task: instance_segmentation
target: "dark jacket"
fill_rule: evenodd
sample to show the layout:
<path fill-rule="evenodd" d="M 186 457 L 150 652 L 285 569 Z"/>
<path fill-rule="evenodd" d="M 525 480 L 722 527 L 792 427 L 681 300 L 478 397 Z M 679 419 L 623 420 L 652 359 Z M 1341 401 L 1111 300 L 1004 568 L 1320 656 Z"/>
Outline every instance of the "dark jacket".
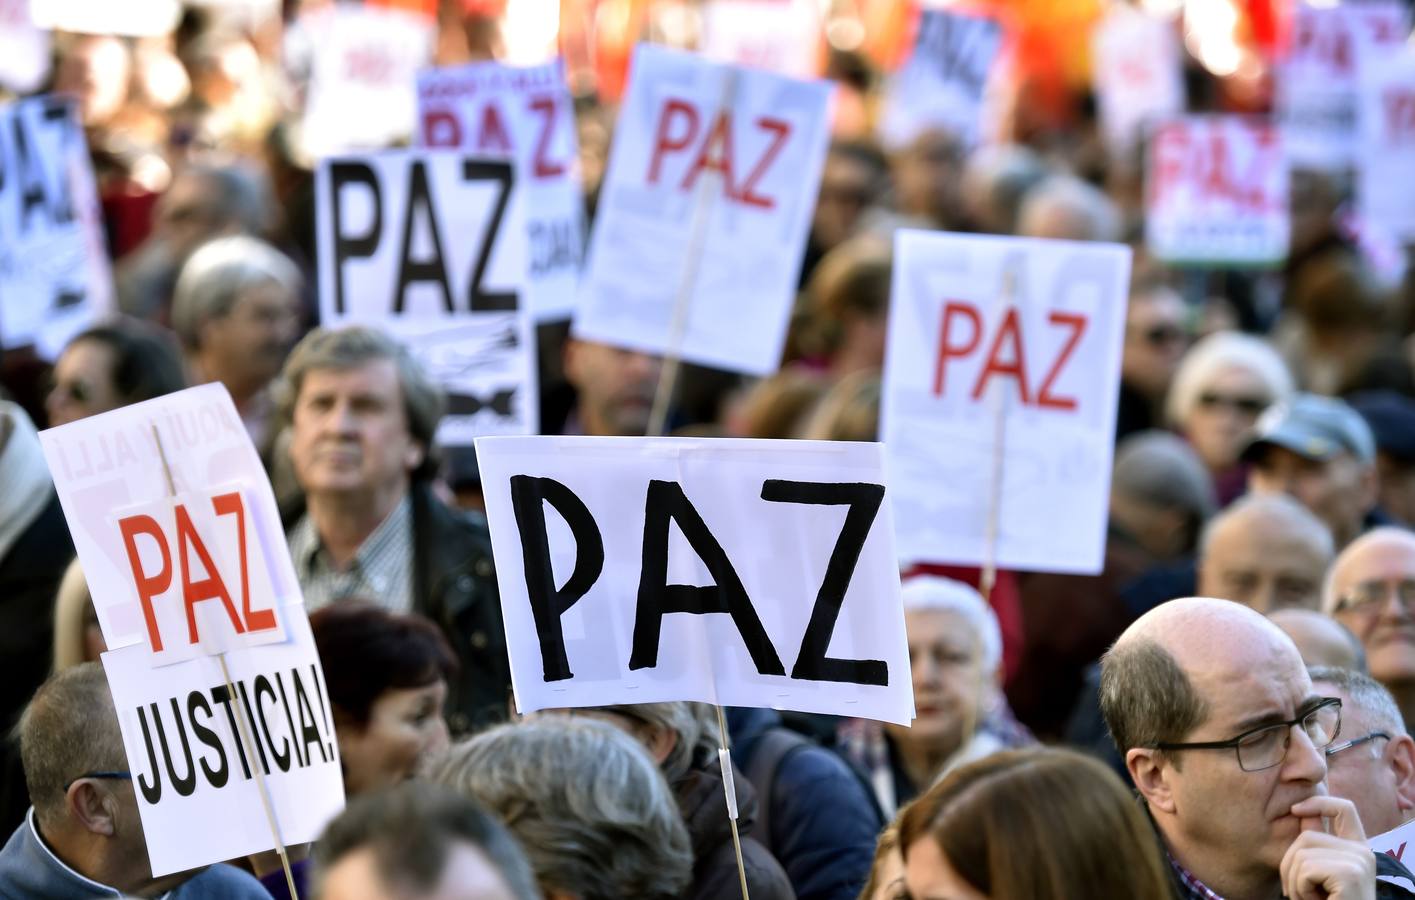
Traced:
<path fill-rule="evenodd" d="M 779 758 L 774 775 L 769 772 L 751 785 L 757 793 L 758 806 L 767 810 L 754 834 L 777 859 L 788 876 L 799 900 L 855 900 L 871 870 L 876 839 L 885 823 L 863 781 L 840 756 L 799 736 L 796 745 Z M 732 739 L 732 757 L 738 769 L 757 777 L 759 754 L 771 752 L 771 735 L 785 731 L 779 714 L 770 709 L 732 708 L 725 713 Z"/>
<path fill-rule="evenodd" d="M 412 531 L 412 610 L 438 623 L 459 661 L 460 673 L 448 687 L 447 715 L 449 727 L 454 737 L 506 719 L 510 709 L 510 678 L 508 658 L 489 533 L 483 521 L 445 505 L 424 482 L 414 481 L 410 487 Z M 293 527 L 304 513 L 303 500 L 283 511 L 286 529 Z"/>
<path fill-rule="evenodd" d="M 729 900 L 742 896 L 721 771 L 714 761 L 709 768 L 694 769 L 673 785 L 673 791 L 689 834 L 694 860 L 691 883 L 682 900 Z M 738 824 L 748 890 L 752 900 L 795 900 L 791 885 L 783 869 L 762 845 L 748 836 L 755 818 L 756 800 L 751 786 L 739 773 L 734 779 L 739 813 Z"/>

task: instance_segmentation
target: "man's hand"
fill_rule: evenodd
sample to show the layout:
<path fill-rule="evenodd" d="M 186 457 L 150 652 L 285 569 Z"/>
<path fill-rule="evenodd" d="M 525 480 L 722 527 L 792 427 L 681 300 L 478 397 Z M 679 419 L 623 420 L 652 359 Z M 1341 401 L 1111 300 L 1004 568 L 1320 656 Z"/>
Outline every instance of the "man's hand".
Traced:
<path fill-rule="evenodd" d="M 1330 796 L 1315 796 L 1295 804 L 1290 812 L 1301 820 L 1302 831 L 1285 854 L 1279 869 L 1284 895 L 1291 900 L 1374 900 L 1376 879 L 1374 855 L 1367 843 L 1356 809 L 1350 801 Z"/>

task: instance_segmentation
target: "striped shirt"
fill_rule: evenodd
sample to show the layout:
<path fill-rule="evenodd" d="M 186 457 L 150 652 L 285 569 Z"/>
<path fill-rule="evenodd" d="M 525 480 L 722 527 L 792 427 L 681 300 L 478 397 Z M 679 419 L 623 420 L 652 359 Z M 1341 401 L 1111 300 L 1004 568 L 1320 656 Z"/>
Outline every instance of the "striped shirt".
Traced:
<path fill-rule="evenodd" d="M 406 493 L 396 506 L 365 540 L 349 564 L 342 568 L 336 567 L 325 550 L 310 516 L 307 512 L 288 534 L 289 546 L 307 610 L 312 612 L 332 602 L 349 597 L 365 599 L 396 613 L 406 613 L 412 610 L 412 567 L 411 500 Z"/>

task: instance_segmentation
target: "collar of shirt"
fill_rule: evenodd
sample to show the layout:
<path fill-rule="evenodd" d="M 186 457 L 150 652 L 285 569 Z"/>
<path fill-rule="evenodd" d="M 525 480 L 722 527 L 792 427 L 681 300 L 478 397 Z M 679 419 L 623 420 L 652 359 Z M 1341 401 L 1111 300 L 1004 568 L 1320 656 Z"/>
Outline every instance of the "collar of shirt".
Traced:
<path fill-rule="evenodd" d="M 290 548 L 298 579 L 306 595 L 307 606 L 313 610 L 345 595 L 335 590 L 338 584 L 352 583 L 371 593 L 366 599 L 397 612 L 407 612 L 411 607 L 411 499 L 407 493 L 363 542 L 348 567 L 339 570 L 332 565 L 309 513 L 303 516 L 289 535 Z"/>
<path fill-rule="evenodd" d="M 1222 896 L 1212 890 L 1184 867 L 1171 855 L 1166 851 L 1167 859 L 1176 877 L 1183 900 L 1225 900 Z"/>
<path fill-rule="evenodd" d="M 97 882 L 85 876 L 73 869 L 57 856 L 48 846 L 36 826 L 34 810 L 31 806 L 26 817 L 26 825 L 30 831 L 35 843 L 46 857 L 61 871 L 66 875 L 82 884 L 86 887 L 102 894 L 115 897 L 123 897 L 123 893 L 115 888 Z M 169 900 L 171 892 L 166 892 L 157 900 Z"/>

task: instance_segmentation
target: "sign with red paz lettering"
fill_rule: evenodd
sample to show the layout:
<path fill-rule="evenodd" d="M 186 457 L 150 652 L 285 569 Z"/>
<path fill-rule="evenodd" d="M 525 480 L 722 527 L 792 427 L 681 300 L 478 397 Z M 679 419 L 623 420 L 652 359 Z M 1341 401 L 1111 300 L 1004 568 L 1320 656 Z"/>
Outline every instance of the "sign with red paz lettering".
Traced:
<path fill-rule="evenodd" d="M 710 62 L 687 53 L 641 44 L 635 50 L 629 86 L 619 113 L 609 165 L 601 192 L 573 333 L 578 337 L 652 353 L 676 352 L 690 362 L 765 376 L 779 364 L 828 140 L 828 85 Z M 686 303 L 680 336 L 674 320 L 678 302 Z"/>
<path fill-rule="evenodd" d="M 1168 263 L 1256 265 L 1275 265 L 1287 256 L 1290 226 L 1287 164 L 1278 128 L 1266 120 L 1234 115 L 1178 117 L 1159 124 L 1151 136 L 1146 175 L 1146 243 L 1153 256 Z"/>
<path fill-rule="evenodd" d="M 888 457 L 900 559 L 902 563 L 933 562 L 1090 574 L 1101 571 L 1131 252 L 1124 245 L 900 230 L 896 236 L 881 415 L 881 434 Z"/>
<path fill-rule="evenodd" d="M 547 708 L 684 700 L 871 718 L 907 725 L 914 716 L 912 686 L 888 493 L 878 444 L 723 439 L 532 437 L 479 439 L 477 449 L 496 564 L 517 706 L 522 713 Z"/>
<path fill-rule="evenodd" d="M 40 438 L 108 649 L 141 646 L 150 665 L 157 666 L 286 640 L 285 607 L 302 603 L 274 498 L 257 453 L 223 385 L 207 384 L 43 431 Z"/>
<path fill-rule="evenodd" d="M 524 199 L 529 261 L 527 290 L 529 308 L 537 321 L 569 318 L 574 308 L 585 238 L 583 195 L 578 175 L 578 145 L 571 96 L 565 81 L 564 65 L 558 61 L 526 69 L 489 61 L 423 71 L 418 76 L 419 140 L 422 146 L 461 149 L 487 159 L 516 160 Z"/>
<path fill-rule="evenodd" d="M 1357 183 L 1357 207 L 1362 219 L 1377 226 L 1394 238 L 1408 243 L 1415 240 L 1415 51 L 1408 50 L 1368 71 L 1361 97 L 1360 132 L 1362 137 Z"/>

